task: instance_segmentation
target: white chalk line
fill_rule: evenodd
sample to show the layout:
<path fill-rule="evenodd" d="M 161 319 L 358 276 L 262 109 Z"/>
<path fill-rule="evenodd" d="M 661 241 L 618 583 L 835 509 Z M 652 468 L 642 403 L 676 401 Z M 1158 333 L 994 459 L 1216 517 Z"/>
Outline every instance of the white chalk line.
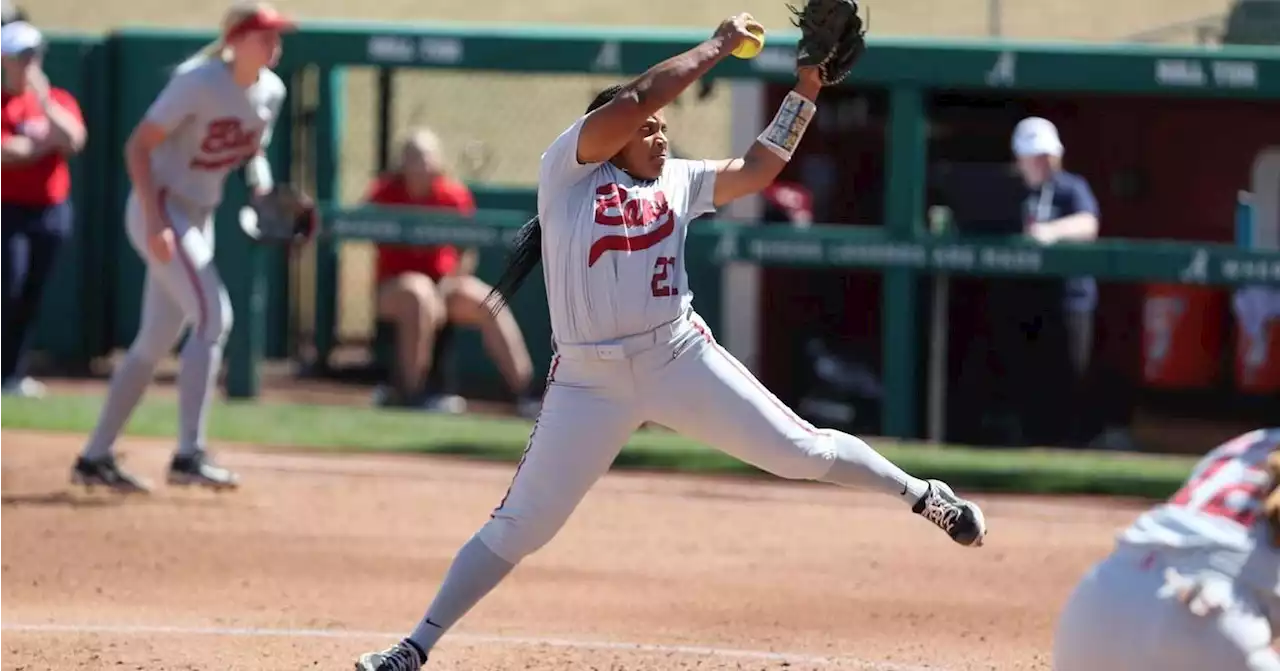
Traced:
<path fill-rule="evenodd" d="M 869 661 L 845 657 L 821 656 L 809 654 L 702 646 L 653 644 L 478 634 L 456 632 L 448 635 L 446 642 L 524 646 L 541 646 L 587 650 L 639 651 L 666 654 L 671 653 L 768 661 L 816 664 L 841 664 L 868 671 L 948 671 L 940 667 L 924 667 Z M 15 632 L 123 635 L 192 635 L 238 637 L 319 638 L 339 639 L 398 640 L 403 634 L 353 630 L 269 628 L 249 627 L 191 627 L 155 625 L 66 624 L 50 623 L 16 623 L 0 622 L 0 629 Z"/>

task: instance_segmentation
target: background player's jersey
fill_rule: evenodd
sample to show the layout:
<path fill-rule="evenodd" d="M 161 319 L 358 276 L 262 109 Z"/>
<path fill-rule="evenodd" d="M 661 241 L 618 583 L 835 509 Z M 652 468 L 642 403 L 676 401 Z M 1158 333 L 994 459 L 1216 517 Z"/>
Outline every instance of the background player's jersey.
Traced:
<path fill-rule="evenodd" d="M 577 142 L 585 116 L 560 135 L 542 156 L 539 175 L 538 210 L 541 219 L 543 263 L 552 329 L 557 341 L 571 344 L 594 343 L 644 332 L 676 319 L 691 303 L 683 252 L 689 220 L 713 210 L 715 171 L 710 162 L 667 159 L 661 176 L 655 181 L 636 180 L 609 163 L 581 164 L 577 161 Z"/>
<path fill-rule="evenodd" d="M 215 58 L 195 60 L 181 65 L 146 113 L 146 120 L 160 125 L 168 132 L 167 139 L 152 152 L 152 171 L 157 184 L 196 206 L 214 208 L 221 200 L 226 176 L 266 146 L 286 93 L 285 86 L 278 76 L 264 67 L 257 82 L 246 89 L 236 85 L 225 62 Z"/>
<path fill-rule="evenodd" d="M 1231 575 L 1237 575 L 1261 590 L 1280 595 L 1280 554 L 1273 549 L 1268 539 L 1269 532 L 1261 514 L 1262 500 L 1269 482 L 1266 466 L 1267 455 L 1280 448 L 1280 428 L 1257 430 L 1238 437 L 1212 450 L 1196 466 L 1185 484 L 1167 501 L 1143 514 L 1119 536 L 1120 542 L 1131 545 L 1180 549 L 1203 549 L 1214 553 L 1213 565 Z"/>

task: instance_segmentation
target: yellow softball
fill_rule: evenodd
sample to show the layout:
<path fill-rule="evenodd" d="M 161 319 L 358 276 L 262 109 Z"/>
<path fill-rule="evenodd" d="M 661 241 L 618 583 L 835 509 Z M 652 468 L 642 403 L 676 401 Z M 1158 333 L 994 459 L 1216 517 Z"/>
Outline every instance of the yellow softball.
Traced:
<path fill-rule="evenodd" d="M 748 25 L 747 30 L 757 39 L 745 39 L 731 52 L 733 56 L 743 59 L 751 59 L 758 55 L 764 46 L 765 38 L 765 29 L 758 24 L 753 23 Z"/>

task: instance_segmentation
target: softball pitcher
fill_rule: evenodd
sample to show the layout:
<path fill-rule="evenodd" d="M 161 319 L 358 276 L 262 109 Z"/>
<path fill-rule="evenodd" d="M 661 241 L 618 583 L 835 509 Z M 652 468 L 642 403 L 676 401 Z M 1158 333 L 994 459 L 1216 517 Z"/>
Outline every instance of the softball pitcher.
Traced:
<path fill-rule="evenodd" d="M 241 166 L 255 195 L 270 191 L 272 177 L 263 153 L 286 93 L 282 80 L 270 70 L 280 56 L 280 34 L 294 25 L 266 3 L 233 5 L 224 18 L 221 37 L 178 68 L 134 131 L 125 148 L 128 172 L 133 186 L 124 215 L 128 238 L 147 266 L 140 329 L 124 360 L 114 374 L 98 424 L 73 469 L 72 482 L 108 487 L 123 492 L 147 491 L 147 483 L 119 468 L 113 453 L 113 444 L 152 379 L 157 362 L 171 349 L 185 326 L 191 329 L 181 354 L 179 388 L 180 436 L 168 476 L 169 484 L 232 488 L 238 485 L 237 475 L 210 462 L 205 449 L 205 423 L 210 397 L 216 384 L 224 343 L 232 326 L 232 307 L 214 262 L 213 215 L 221 200 L 227 174 Z"/>
<path fill-rule="evenodd" d="M 811 426 L 770 394 L 742 364 L 716 343 L 704 321 L 692 310 L 683 252 L 687 226 L 693 218 L 768 186 L 788 162 L 813 114 L 820 89 L 845 75 L 818 63 L 843 62 L 815 48 L 799 60 L 799 81 L 770 125 L 743 157 L 719 162 L 669 159 L 663 107 L 760 28 L 746 13 L 724 21 L 710 40 L 654 67 L 629 85 L 607 88 L 541 156 L 537 217 L 524 227 L 510 266 L 494 289 L 509 297 L 541 258 L 556 348 L 543 405 L 510 489 L 484 526 L 459 552 L 426 615 L 412 634 L 387 650 L 363 654 L 355 665 L 359 671 L 417 671 L 438 639 L 527 556 L 551 540 L 636 429 L 647 420 L 661 424 L 785 478 L 816 480 L 848 486 L 870 486 L 898 499 L 964 545 L 980 545 L 987 528 L 978 506 L 956 497 L 944 483 L 913 478 L 854 436 Z M 861 45 L 855 6 L 848 0 L 810 0 L 831 6 L 826 15 L 844 24 Z"/>
<path fill-rule="evenodd" d="M 1113 553 L 1095 566 L 1076 587 L 1059 619 L 1054 648 L 1054 671 L 1280 671 L 1280 656 L 1271 645 L 1280 619 L 1280 557 L 1271 532 L 1280 494 L 1273 494 L 1280 465 L 1280 427 L 1244 434 L 1214 449 L 1200 461 L 1183 487 L 1165 503 L 1141 515 L 1132 526 L 1121 533 Z"/>

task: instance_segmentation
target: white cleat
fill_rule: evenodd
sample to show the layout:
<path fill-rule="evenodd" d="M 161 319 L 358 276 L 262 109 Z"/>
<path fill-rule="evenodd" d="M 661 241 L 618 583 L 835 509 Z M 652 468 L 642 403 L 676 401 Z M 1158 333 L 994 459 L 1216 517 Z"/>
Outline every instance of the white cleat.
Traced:
<path fill-rule="evenodd" d="M 171 463 L 167 479 L 168 484 L 178 486 L 201 486 L 215 490 L 236 489 L 239 485 L 239 476 L 230 470 L 213 463 L 204 451 L 200 450 L 190 455 L 175 455 Z"/>

